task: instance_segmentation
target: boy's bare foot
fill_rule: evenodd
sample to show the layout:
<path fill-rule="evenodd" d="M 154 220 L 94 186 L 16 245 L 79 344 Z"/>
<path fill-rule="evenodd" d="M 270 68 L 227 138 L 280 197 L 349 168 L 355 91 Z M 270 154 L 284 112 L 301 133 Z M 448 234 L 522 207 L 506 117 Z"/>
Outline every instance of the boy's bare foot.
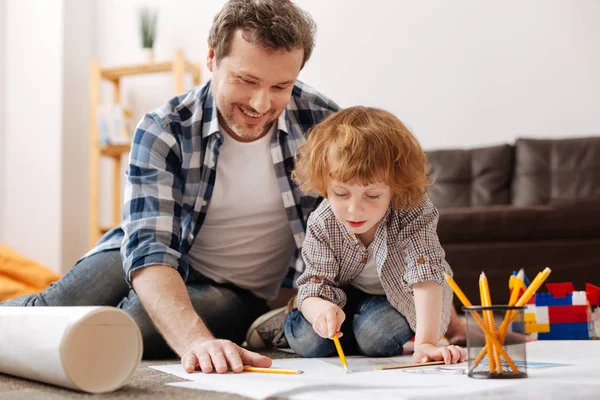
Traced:
<path fill-rule="evenodd" d="M 451 316 L 450 322 L 447 330 L 445 336 L 448 341 L 450 345 L 466 346 L 466 327 L 465 323 L 464 318 L 459 317 L 454 307 L 452 307 Z"/>

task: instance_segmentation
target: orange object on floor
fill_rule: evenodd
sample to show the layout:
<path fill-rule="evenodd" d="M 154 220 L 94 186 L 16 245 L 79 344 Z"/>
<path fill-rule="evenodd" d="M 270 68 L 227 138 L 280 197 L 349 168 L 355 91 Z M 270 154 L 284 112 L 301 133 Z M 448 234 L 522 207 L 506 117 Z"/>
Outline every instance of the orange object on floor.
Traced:
<path fill-rule="evenodd" d="M 60 276 L 46 267 L 32 260 L 26 258 L 4 245 L 0 245 L 0 301 L 24 295 L 36 293 L 42 291 L 53 282 L 59 280 Z"/>

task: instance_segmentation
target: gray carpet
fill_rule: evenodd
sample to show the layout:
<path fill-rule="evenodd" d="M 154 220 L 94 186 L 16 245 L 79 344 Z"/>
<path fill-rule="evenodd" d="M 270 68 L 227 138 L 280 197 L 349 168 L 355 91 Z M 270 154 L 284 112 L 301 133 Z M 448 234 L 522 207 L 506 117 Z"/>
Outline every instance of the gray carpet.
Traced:
<path fill-rule="evenodd" d="M 223 400 L 233 400 L 246 399 L 246 397 L 230 394 L 195 390 L 166 386 L 166 383 L 185 381 L 177 377 L 148 368 L 152 365 L 172 364 L 180 361 L 174 359 L 165 361 L 143 361 L 130 382 L 117 391 L 105 394 L 86 394 L 45 384 L 0 374 L 0 399 L 5 400 L 19 399 L 46 400 L 73 399 L 101 399 L 122 400 L 141 399 L 148 400 L 193 399 L 204 400 L 208 399 Z M 263 353 L 271 358 L 288 358 L 296 356 L 277 351 Z"/>

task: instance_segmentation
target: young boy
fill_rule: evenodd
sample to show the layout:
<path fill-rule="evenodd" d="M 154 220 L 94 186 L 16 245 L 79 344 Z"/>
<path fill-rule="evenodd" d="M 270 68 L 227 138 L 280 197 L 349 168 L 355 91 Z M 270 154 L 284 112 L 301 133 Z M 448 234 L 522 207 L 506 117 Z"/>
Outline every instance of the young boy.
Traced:
<path fill-rule="evenodd" d="M 449 325 L 452 302 L 452 290 L 445 282 L 443 272 L 451 273 L 436 233 L 438 213 L 426 194 L 428 183 L 426 157 L 418 142 L 402 122 L 388 112 L 376 108 L 352 107 L 334 114 L 313 128 L 306 143 L 299 151 L 293 177 L 305 192 L 316 191 L 326 200 L 310 215 L 302 253 L 307 268 L 297 281 L 298 291 L 294 308 L 286 317 L 284 332 L 290 347 L 303 357 L 324 357 L 336 353 L 332 337 L 339 332 L 345 351 L 373 357 L 402 355 L 404 343 L 415 337 L 414 361 L 444 360 L 447 364 L 464 361 L 466 353 L 457 346 L 438 347 L 438 341 Z"/>

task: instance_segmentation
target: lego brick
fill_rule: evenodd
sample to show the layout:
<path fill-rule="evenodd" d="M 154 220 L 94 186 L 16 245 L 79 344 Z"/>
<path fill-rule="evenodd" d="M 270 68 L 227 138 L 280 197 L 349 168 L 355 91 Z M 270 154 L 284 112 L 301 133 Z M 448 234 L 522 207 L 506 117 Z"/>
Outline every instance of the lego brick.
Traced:
<path fill-rule="evenodd" d="M 589 340 L 589 329 L 587 323 L 571 323 L 569 324 L 550 324 L 550 332 L 542 332 L 538 334 L 538 340 Z"/>
<path fill-rule="evenodd" d="M 511 329 L 513 332 L 522 333 L 526 333 L 526 327 L 525 329 L 526 324 L 523 323 L 525 322 L 520 321 L 522 322 L 513 322 L 511 325 Z"/>
<path fill-rule="evenodd" d="M 535 304 L 528 304 L 524 306 L 526 307 L 525 308 L 524 313 L 527 314 L 527 313 L 531 313 L 535 314 L 535 310 L 536 308 Z"/>
<path fill-rule="evenodd" d="M 536 323 L 541 324 L 550 324 L 548 307 L 546 306 L 537 306 L 536 309 Z"/>
<path fill-rule="evenodd" d="M 536 306 L 553 306 L 568 305 L 572 305 L 572 294 L 570 293 L 565 297 L 560 298 L 556 298 L 551 294 L 540 293 L 536 295 Z"/>
<path fill-rule="evenodd" d="M 591 306 L 598 306 L 600 302 L 600 287 L 587 283 L 586 284 L 586 289 L 587 299 Z"/>
<path fill-rule="evenodd" d="M 577 323 L 588 322 L 587 306 L 583 305 L 577 306 L 552 306 L 548 307 L 549 323 L 552 324 Z"/>
<path fill-rule="evenodd" d="M 574 306 L 579 305 L 583 305 L 584 307 L 587 303 L 587 296 L 585 291 L 574 291 L 572 295 L 572 303 Z"/>
<path fill-rule="evenodd" d="M 533 333 L 538 332 L 538 333 L 542 332 L 544 333 L 546 332 L 550 332 L 550 325 L 548 324 L 525 323 L 525 329 L 526 333 Z"/>
<path fill-rule="evenodd" d="M 535 323 L 536 321 L 536 316 L 535 312 L 533 313 L 525 313 L 524 315 L 524 319 L 525 323 Z"/>
<path fill-rule="evenodd" d="M 556 298 L 561 298 L 566 297 L 568 293 L 572 293 L 574 290 L 574 285 L 570 282 L 563 282 L 561 283 L 546 283 L 545 285 L 548 292 L 552 294 Z"/>

